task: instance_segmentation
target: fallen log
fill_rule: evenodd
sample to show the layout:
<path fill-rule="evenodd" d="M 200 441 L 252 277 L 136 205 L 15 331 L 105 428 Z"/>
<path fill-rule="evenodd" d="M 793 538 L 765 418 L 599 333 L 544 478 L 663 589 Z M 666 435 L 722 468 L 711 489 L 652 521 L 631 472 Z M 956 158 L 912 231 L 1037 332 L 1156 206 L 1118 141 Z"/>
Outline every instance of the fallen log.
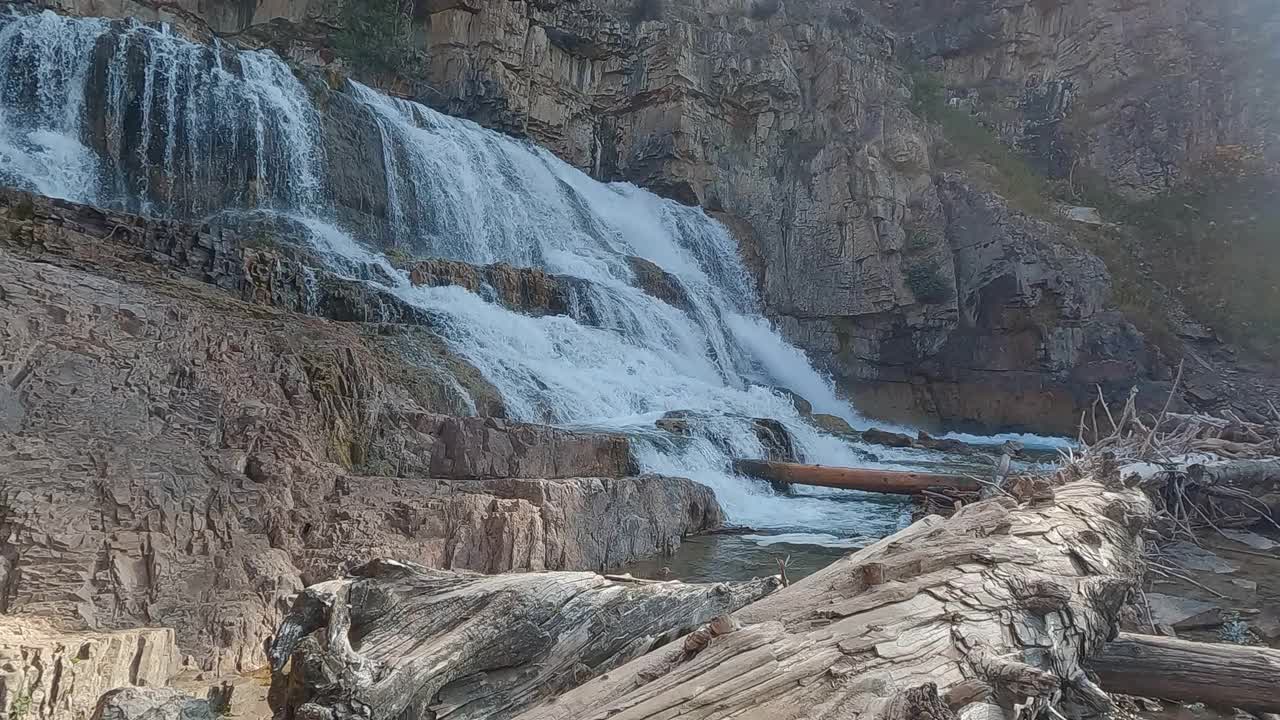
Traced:
<path fill-rule="evenodd" d="M 1188 469 L 1189 479 L 1201 486 L 1223 486 L 1239 488 L 1262 488 L 1271 489 L 1280 485 L 1280 458 L 1224 460 L 1190 465 Z"/>
<path fill-rule="evenodd" d="M 1188 702 L 1199 702 L 1222 708 L 1238 708 L 1257 713 L 1280 712 L 1280 651 L 1264 648 L 1227 644 L 1201 643 L 1166 637 L 1122 633 L 1089 662 L 1102 687 L 1110 692 Z"/>
<path fill-rule="evenodd" d="M 882 493 L 914 495 L 925 491 L 956 492 L 977 492 L 980 484 L 974 479 L 962 476 L 911 471 L 835 467 L 757 460 L 734 460 L 733 469 L 739 474 L 766 480 L 776 485 L 799 484 Z"/>
<path fill-rule="evenodd" d="M 949 519 L 929 517 L 741 610 L 733 616 L 743 627 L 705 636 L 698 648 L 661 648 L 517 716 L 521 720 L 633 720 L 734 718 L 738 720 L 873 719 L 1023 720 L 1048 716 L 1049 707 L 1070 717 L 1080 708 L 1109 711 L 1110 700 L 1086 675 L 1080 664 L 1115 634 L 1117 613 L 1132 593 L 1142 572 L 1140 532 L 1151 513 L 1150 503 L 1136 490 L 1108 489 L 1090 480 L 1061 485 L 1048 506 L 1018 508 L 1008 497 L 967 505 Z"/>
<path fill-rule="evenodd" d="M 638 582 L 629 576 L 613 579 L 587 572 L 530 573 L 489 576 L 436 570 L 394 561 L 374 561 L 354 570 L 351 577 L 312 585 L 299 595 L 279 629 L 269 653 L 275 673 L 272 690 L 273 708 L 280 718 L 347 720 L 414 719 L 482 720 L 508 717 L 537 701 L 574 686 L 768 594 L 782 585 L 777 576 L 745 582 L 699 585 L 676 582 Z"/>

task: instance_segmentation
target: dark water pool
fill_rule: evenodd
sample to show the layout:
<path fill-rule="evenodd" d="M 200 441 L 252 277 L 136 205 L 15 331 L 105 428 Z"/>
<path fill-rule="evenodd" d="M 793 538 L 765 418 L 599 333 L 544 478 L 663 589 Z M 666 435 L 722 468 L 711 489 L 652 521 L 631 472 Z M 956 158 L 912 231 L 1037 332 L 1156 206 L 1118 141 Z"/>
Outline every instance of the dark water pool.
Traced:
<path fill-rule="evenodd" d="M 638 577 L 679 579 L 688 582 L 712 582 L 741 580 L 778 574 L 778 560 L 789 557 L 787 576 L 792 582 L 812 573 L 855 550 L 853 542 L 847 547 L 827 547 L 805 543 L 785 541 L 788 536 L 766 536 L 718 534 L 688 538 L 673 555 L 646 559 L 626 566 L 623 570 Z"/>

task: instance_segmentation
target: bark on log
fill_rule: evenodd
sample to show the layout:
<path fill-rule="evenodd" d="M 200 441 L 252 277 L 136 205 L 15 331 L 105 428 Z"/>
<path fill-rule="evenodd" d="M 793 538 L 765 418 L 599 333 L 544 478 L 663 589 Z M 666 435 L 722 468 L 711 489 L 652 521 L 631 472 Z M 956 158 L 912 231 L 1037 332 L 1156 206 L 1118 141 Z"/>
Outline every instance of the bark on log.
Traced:
<path fill-rule="evenodd" d="M 781 485 L 800 484 L 883 493 L 913 495 L 928 490 L 946 492 L 977 492 L 980 484 L 971 478 L 953 475 L 889 470 L 835 467 L 757 460 L 735 460 L 733 465 L 735 472 Z"/>
<path fill-rule="evenodd" d="M 1207 492 L 1228 490 L 1246 493 L 1256 498 L 1267 497 L 1271 504 L 1280 505 L 1280 457 L 1257 460 L 1226 460 L 1190 465 L 1187 469 L 1188 479 Z"/>
<path fill-rule="evenodd" d="M 1264 648 L 1225 644 L 1200 643 L 1165 637 L 1122 633 L 1089 662 L 1103 688 L 1111 692 L 1189 702 L 1200 702 L 1222 708 L 1239 708 L 1257 713 L 1280 712 L 1280 651 Z"/>
<path fill-rule="evenodd" d="M 488 576 L 440 571 L 393 561 L 375 561 L 355 570 L 350 578 L 312 585 L 300 595 L 282 624 L 269 653 L 276 672 L 291 660 L 288 676 L 277 672 L 272 691 L 278 717 L 313 720 L 446 718 L 450 720 L 497 720 L 630 660 L 665 642 L 718 618 L 723 629 L 729 613 L 781 586 L 778 578 L 708 585 L 633 582 L 587 573 L 568 572 Z"/>
<path fill-rule="evenodd" d="M 949 519 L 930 517 L 745 608 L 734 616 L 745 627 L 714 638 L 696 654 L 662 648 L 518 716 L 520 720 L 686 720 L 724 718 L 759 720 L 921 718 L 1002 720 L 1039 718 L 1051 704 L 1105 709 L 1110 700 L 1086 676 L 1080 665 L 1115 634 L 1117 613 L 1141 576 L 1141 529 L 1151 515 L 1150 503 L 1136 490 L 1109 490 L 1092 481 L 1078 481 L 1059 488 L 1050 506 L 1015 508 L 1007 497 L 966 506 Z"/>
<path fill-rule="evenodd" d="M 1239 460 L 1224 460 L 1193 465 L 1188 469 L 1192 480 L 1202 484 L 1225 485 L 1241 487 L 1265 483 L 1280 482 L 1280 457 L 1254 460 L 1245 459 Z"/>

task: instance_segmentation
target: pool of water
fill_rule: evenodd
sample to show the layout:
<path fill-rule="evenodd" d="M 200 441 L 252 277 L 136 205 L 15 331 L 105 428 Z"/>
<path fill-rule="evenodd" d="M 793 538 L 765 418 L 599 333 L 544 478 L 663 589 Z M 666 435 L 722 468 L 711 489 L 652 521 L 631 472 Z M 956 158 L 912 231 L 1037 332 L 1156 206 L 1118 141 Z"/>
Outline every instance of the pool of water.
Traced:
<path fill-rule="evenodd" d="M 855 541 L 850 539 L 847 547 L 833 547 L 829 544 L 813 544 L 798 537 L 716 534 L 688 538 L 672 555 L 637 561 L 622 569 L 638 577 L 682 580 L 688 582 L 715 582 L 742 580 L 779 574 L 778 561 L 790 558 L 787 564 L 787 579 L 794 581 L 811 574 L 853 551 Z M 834 542 L 826 537 L 821 539 L 828 543 Z"/>

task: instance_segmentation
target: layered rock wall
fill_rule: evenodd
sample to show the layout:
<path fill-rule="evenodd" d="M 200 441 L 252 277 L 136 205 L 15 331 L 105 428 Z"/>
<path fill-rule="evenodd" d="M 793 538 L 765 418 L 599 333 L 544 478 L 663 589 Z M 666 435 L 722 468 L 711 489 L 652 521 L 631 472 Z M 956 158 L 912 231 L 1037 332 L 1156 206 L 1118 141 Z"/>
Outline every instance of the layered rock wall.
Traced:
<path fill-rule="evenodd" d="M 1061 431 L 1096 394 L 1088 382 L 1103 366 L 1118 385 L 1158 381 L 1165 375 L 1124 318 L 1112 313 L 1107 274 L 1085 251 L 1071 251 L 1080 262 L 1064 262 L 1063 245 L 1079 245 L 1069 229 L 1001 208 L 1010 225 L 959 226 L 950 211 L 959 188 L 981 204 L 986 192 L 980 180 L 944 176 L 933 160 L 941 139 L 909 109 L 919 67 L 940 72 L 953 105 L 975 110 L 1010 143 L 1026 148 L 1051 173 L 1074 181 L 1090 172 L 1138 197 L 1186 179 L 1224 147 L 1270 158 L 1275 124 L 1271 75 L 1279 13 L 1268 3 L 1054 2 L 862 2 L 748 0 L 539 2 L 425 0 L 414 5 L 415 38 L 424 58 L 413 79 L 365 77 L 438 108 L 535 141 L 599 178 L 627 180 L 707 209 L 734 230 L 757 277 L 765 310 L 847 390 L 874 405 L 881 396 L 926 420 Z M 345 16 L 336 0 L 255 3 L 59 0 L 63 11 L 172 20 L 198 33 L 213 31 L 339 72 L 368 70 L 343 66 L 330 40 Z M 384 231 L 386 201 L 377 132 L 344 95 L 311 85 L 326 96 L 324 121 L 337 209 L 349 222 Z M 1054 289 L 1048 302 L 1030 299 L 1036 283 Z M 993 251 L 973 251 L 971 240 L 986 233 Z M 945 399 L 980 388 L 984 397 L 960 402 Z M 1017 411 L 1031 397 L 1043 398 L 1035 411 Z M 990 311 L 980 318 L 972 310 L 977 296 Z"/>
<path fill-rule="evenodd" d="M 106 691 L 125 686 L 164 687 L 177 669 L 177 648 L 173 630 L 168 628 L 145 628 L 112 632 L 58 632 L 39 622 L 0 617 L 0 715 L 17 720 L 89 720 L 100 697 Z"/>
<path fill-rule="evenodd" d="M 687 480 L 631 476 L 627 441 L 616 436 L 578 433 L 484 417 L 446 417 L 465 411 L 464 395 L 482 407 L 487 387 L 422 324 L 338 321 L 286 311 L 293 295 L 264 291 L 253 268 L 287 266 L 291 242 L 253 243 L 230 231 L 214 235 L 194 225 L 140 218 L 12 192 L 0 195 L 0 531 L 0 614 L 49 618 L 64 628 L 106 630 L 158 625 L 175 628 L 178 646 L 206 669 L 227 671 L 258 667 L 285 603 L 303 585 L 341 573 L 351 561 L 375 553 L 438 567 L 496 572 L 525 569 L 597 569 L 674 547 L 683 535 L 719 524 L 722 516 L 710 490 Z"/>
<path fill-rule="evenodd" d="M 1115 187 L 1133 196 L 1147 196 L 1193 178 L 1200 163 L 1211 161 L 1223 147 L 1242 146 L 1276 162 L 1275 134 L 1280 127 L 1273 74 L 1280 66 L 1280 14 L 1271 2 L 1208 3 L 1178 0 L 1016 2 L 914 0 L 910 2 L 881 3 L 880 17 L 897 30 L 919 58 L 944 75 L 951 97 L 962 105 L 975 107 L 999 127 L 1006 138 L 1033 153 L 1051 173 L 1066 178 L 1076 166 L 1105 177 Z"/>

